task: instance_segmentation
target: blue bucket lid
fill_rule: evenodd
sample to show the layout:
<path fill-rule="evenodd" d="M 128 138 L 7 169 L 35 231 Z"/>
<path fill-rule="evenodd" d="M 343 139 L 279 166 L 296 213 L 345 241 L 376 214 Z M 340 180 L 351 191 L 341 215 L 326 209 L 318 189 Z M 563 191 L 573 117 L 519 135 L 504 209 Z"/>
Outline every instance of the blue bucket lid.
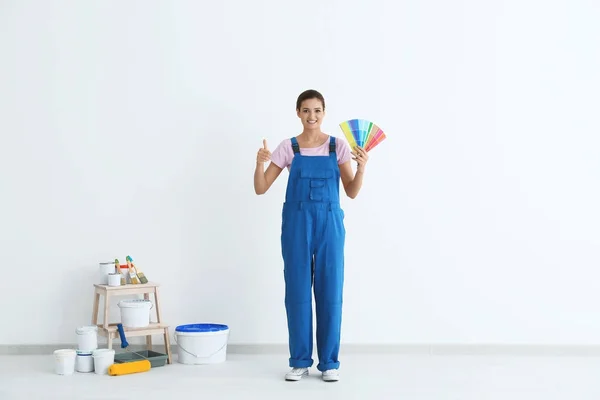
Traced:
<path fill-rule="evenodd" d="M 221 324 L 216 324 L 206 323 L 204 324 L 190 324 L 177 326 L 175 330 L 177 332 L 186 332 L 190 333 L 201 332 L 213 332 L 227 330 L 229 326 Z"/>

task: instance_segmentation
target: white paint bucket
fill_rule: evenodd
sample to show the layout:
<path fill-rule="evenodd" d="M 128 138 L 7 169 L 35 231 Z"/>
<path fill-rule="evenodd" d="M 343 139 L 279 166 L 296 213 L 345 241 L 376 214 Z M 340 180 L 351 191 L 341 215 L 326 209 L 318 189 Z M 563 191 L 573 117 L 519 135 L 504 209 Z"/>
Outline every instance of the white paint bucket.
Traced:
<path fill-rule="evenodd" d="M 96 349 L 92 354 L 94 362 L 94 372 L 97 374 L 104 375 L 108 374 L 108 368 L 114 363 L 115 349 Z"/>
<path fill-rule="evenodd" d="M 55 351 L 54 350 L 55 369 L 55 373 L 59 375 L 72 375 L 75 369 L 76 351 L 71 349 L 60 349 Z"/>
<path fill-rule="evenodd" d="M 84 352 L 77 351 L 75 366 L 76 371 L 84 373 L 90 372 L 94 372 L 94 360 L 92 356 L 92 353 Z"/>
<path fill-rule="evenodd" d="M 175 331 L 175 340 L 178 346 L 178 362 L 184 364 L 212 364 L 224 362 L 226 358 L 229 329 L 227 325 L 213 324 L 193 324 L 178 326 Z"/>
<path fill-rule="evenodd" d="M 121 284 L 121 279 L 122 275 L 119 273 L 110 273 L 112 274 L 108 274 L 108 286 L 114 287 L 116 286 L 120 286 Z"/>
<path fill-rule="evenodd" d="M 97 332 L 98 330 L 97 326 L 83 326 L 76 329 L 78 344 L 78 350 L 81 352 L 91 352 L 98 348 Z"/>
<path fill-rule="evenodd" d="M 107 285 L 108 283 L 108 274 L 116 272 L 115 271 L 115 263 L 113 262 L 102 262 L 98 264 L 100 269 L 99 274 L 100 284 Z"/>
<path fill-rule="evenodd" d="M 140 299 L 134 299 L 130 300 L 122 300 L 117 304 L 120 309 L 121 317 L 121 322 L 124 327 L 135 328 L 147 327 L 150 322 L 150 310 L 153 306 L 153 304 L 150 300 Z"/>

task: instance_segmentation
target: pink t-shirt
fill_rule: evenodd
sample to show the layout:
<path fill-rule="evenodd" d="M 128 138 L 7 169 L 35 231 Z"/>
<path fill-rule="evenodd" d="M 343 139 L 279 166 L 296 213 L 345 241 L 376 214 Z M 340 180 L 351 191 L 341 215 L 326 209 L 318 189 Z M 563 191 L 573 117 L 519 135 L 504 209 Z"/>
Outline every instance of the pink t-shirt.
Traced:
<path fill-rule="evenodd" d="M 290 168 L 294 155 L 290 138 L 289 138 L 282 141 L 275 149 L 272 153 L 271 160 L 273 163 L 281 168 Z M 336 151 L 338 166 L 350 160 L 352 156 L 351 154 L 349 145 L 344 141 L 336 137 Z M 325 156 L 329 154 L 329 150 L 330 136 L 321 146 L 313 148 L 300 148 L 300 154 L 304 156 Z"/>

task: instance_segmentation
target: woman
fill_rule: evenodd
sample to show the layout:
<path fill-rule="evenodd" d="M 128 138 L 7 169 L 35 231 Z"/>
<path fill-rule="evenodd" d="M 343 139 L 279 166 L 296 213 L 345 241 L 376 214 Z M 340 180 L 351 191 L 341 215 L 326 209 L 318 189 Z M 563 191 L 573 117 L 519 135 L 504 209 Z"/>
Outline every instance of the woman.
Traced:
<path fill-rule="evenodd" d="M 281 244 L 284 263 L 285 299 L 289 337 L 290 365 L 293 369 L 285 375 L 286 380 L 297 381 L 307 374 L 313 362 L 311 287 L 314 281 L 317 350 L 319 361 L 317 367 L 325 381 L 339 381 L 339 354 L 344 272 L 344 243 L 345 239 L 344 214 L 339 202 L 339 185 L 340 177 L 347 197 L 355 198 L 361 189 L 365 167 L 368 160 L 367 152 L 359 146 L 352 153 L 347 143 L 321 131 L 321 124 L 325 114 L 325 102 L 323 96 L 315 90 L 307 90 L 298 97 L 295 110 L 303 125 L 303 132 L 295 137 L 282 141 L 272 154 L 268 149 L 265 139 L 257 155 L 257 163 L 254 176 L 254 186 L 257 194 L 265 194 L 284 168 L 290 170 L 282 216 Z M 357 171 L 353 173 L 350 157 L 357 162 Z M 271 161 L 265 172 L 263 164 Z"/>

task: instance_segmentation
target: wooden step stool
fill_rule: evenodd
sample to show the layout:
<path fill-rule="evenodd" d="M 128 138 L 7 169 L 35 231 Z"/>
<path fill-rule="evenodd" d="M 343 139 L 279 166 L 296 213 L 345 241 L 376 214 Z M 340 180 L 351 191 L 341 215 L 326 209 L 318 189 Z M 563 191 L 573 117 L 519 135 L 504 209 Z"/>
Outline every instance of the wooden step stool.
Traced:
<path fill-rule="evenodd" d="M 94 300 L 93 307 L 92 324 L 98 326 L 98 334 L 108 338 L 108 348 L 112 350 L 112 340 L 120 337 L 117 328 L 117 323 L 109 323 L 109 306 L 111 297 L 138 294 L 143 294 L 145 300 L 150 300 L 150 294 L 154 294 L 154 307 L 156 311 L 157 321 L 151 322 L 149 326 L 142 328 L 131 328 L 123 327 L 126 337 L 142 336 L 146 336 L 146 345 L 148 350 L 151 350 L 152 344 L 152 335 L 163 335 L 168 364 L 172 364 L 171 357 L 171 352 L 169 338 L 168 325 L 164 324 L 161 318 L 161 309 L 160 309 L 158 284 L 150 282 L 143 284 L 129 284 L 115 287 L 106 285 L 94 284 Z M 103 323 L 98 325 L 98 314 L 99 310 L 100 296 L 104 296 L 104 308 Z"/>

